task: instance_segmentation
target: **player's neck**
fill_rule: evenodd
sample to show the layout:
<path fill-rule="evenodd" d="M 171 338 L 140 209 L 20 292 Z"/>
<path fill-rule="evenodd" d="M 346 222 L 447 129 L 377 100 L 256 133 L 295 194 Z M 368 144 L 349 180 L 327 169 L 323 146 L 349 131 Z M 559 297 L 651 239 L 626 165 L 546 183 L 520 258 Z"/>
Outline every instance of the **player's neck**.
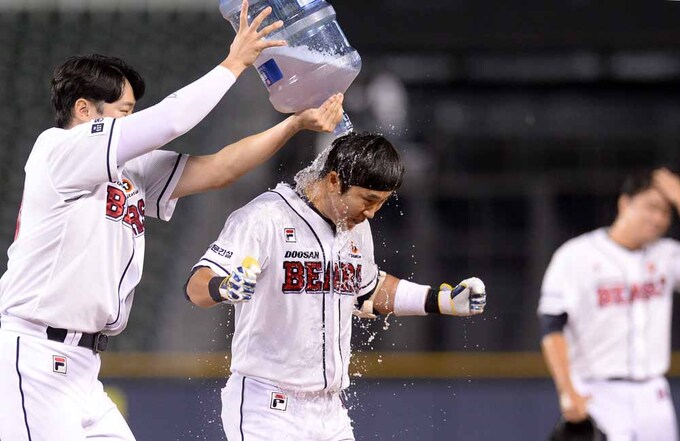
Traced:
<path fill-rule="evenodd" d="M 617 244 L 629 250 L 634 251 L 643 248 L 644 244 L 637 241 L 633 239 L 631 235 L 626 232 L 626 226 L 617 221 L 607 230 L 609 237 Z"/>
<path fill-rule="evenodd" d="M 328 222 L 335 225 L 328 213 L 328 208 L 327 199 L 323 197 L 323 192 L 321 187 L 322 183 L 320 180 L 311 184 L 303 190 L 303 194 L 312 208 Z"/>

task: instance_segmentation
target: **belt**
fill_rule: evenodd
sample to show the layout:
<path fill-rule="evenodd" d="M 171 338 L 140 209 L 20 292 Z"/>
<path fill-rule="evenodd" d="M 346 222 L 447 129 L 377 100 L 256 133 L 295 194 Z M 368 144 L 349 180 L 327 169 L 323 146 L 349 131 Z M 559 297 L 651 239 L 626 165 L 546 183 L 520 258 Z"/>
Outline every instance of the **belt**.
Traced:
<path fill-rule="evenodd" d="M 605 381 L 616 382 L 623 382 L 642 383 L 647 382 L 651 380 L 650 378 L 645 378 L 639 379 L 627 377 L 610 377 L 605 379 Z"/>
<path fill-rule="evenodd" d="M 0 327 L 7 330 L 26 334 L 62 343 L 91 349 L 95 354 L 106 350 L 108 342 L 108 336 L 100 332 L 91 334 L 78 332 L 49 326 L 45 326 L 38 323 L 28 321 L 20 318 L 8 316 L 3 316 L 0 320 Z M 78 334 L 81 335 L 76 344 L 75 340 Z"/>
<path fill-rule="evenodd" d="M 94 353 L 104 352 L 106 350 L 108 343 L 108 336 L 100 332 L 92 334 L 84 333 L 83 332 L 77 345 L 78 346 L 88 348 L 93 350 Z M 55 328 L 48 326 L 46 329 L 47 339 L 63 343 L 69 333 L 68 329 Z"/>

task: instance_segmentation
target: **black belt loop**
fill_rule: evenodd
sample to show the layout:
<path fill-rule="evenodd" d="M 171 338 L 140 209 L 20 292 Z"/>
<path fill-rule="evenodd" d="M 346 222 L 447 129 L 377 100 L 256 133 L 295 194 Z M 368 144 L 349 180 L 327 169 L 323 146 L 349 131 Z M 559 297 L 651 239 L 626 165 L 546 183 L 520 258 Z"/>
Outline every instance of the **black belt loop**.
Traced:
<path fill-rule="evenodd" d="M 91 349 L 95 354 L 106 350 L 108 342 L 108 336 L 100 332 L 94 334 L 82 333 L 81 337 L 78 343 L 78 346 Z M 63 343 L 66 339 L 67 335 L 69 331 L 65 329 L 49 327 L 49 325 L 46 330 L 47 338 L 50 340 Z"/>

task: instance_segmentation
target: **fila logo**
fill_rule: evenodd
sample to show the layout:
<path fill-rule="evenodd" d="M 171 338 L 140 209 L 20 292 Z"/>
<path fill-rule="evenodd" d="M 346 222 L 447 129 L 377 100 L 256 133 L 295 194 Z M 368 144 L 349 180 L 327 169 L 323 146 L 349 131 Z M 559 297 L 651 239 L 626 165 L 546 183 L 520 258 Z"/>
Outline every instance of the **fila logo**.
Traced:
<path fill-rule="evenodd" d="M 285 228 L 284 231 L 285 241 L 289 243 L 295 243 L 296 239 L 295 228 Z"/>
<path fill-rule="evenodd" d="M 67 374 L 67 359 L 65 356 L 57 355 L 53 355 L 53 372 L 65 375 Z"/>
<path fill-rule="evenodd" d="M 278 392 L 271 392 L 270 410 L 271 409 L 282 411 L 286 411 L 287 407 L 287 397 L 285 394 Z"/>

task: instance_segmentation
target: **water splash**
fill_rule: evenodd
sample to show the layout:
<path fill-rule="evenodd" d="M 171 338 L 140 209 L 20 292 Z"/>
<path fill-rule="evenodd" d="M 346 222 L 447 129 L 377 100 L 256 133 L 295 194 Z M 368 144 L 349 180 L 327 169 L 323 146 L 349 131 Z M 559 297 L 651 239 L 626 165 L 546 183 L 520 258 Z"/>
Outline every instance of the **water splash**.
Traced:
<path fill-rule="evenodd" d="M 294 177 L 295 187 L 295 191 L 301 195 L 310 184 L 319 179 L 319 176 L 325 164 L 329 154 L 332 148 L 332 144 L 329 144 L 322 152 L 318 154 L 311 164 L 296 173 Z"/>
<path fill-rule="evenodd" d="M 384 323 L 384 324 L 382 329 L 386 331 L 387 330 L 389 329 L 390 325 L 389 321 L 388 323 L 388 319 L 393 313 L 394 312 L 390 312 L 385 316 Z"/>

